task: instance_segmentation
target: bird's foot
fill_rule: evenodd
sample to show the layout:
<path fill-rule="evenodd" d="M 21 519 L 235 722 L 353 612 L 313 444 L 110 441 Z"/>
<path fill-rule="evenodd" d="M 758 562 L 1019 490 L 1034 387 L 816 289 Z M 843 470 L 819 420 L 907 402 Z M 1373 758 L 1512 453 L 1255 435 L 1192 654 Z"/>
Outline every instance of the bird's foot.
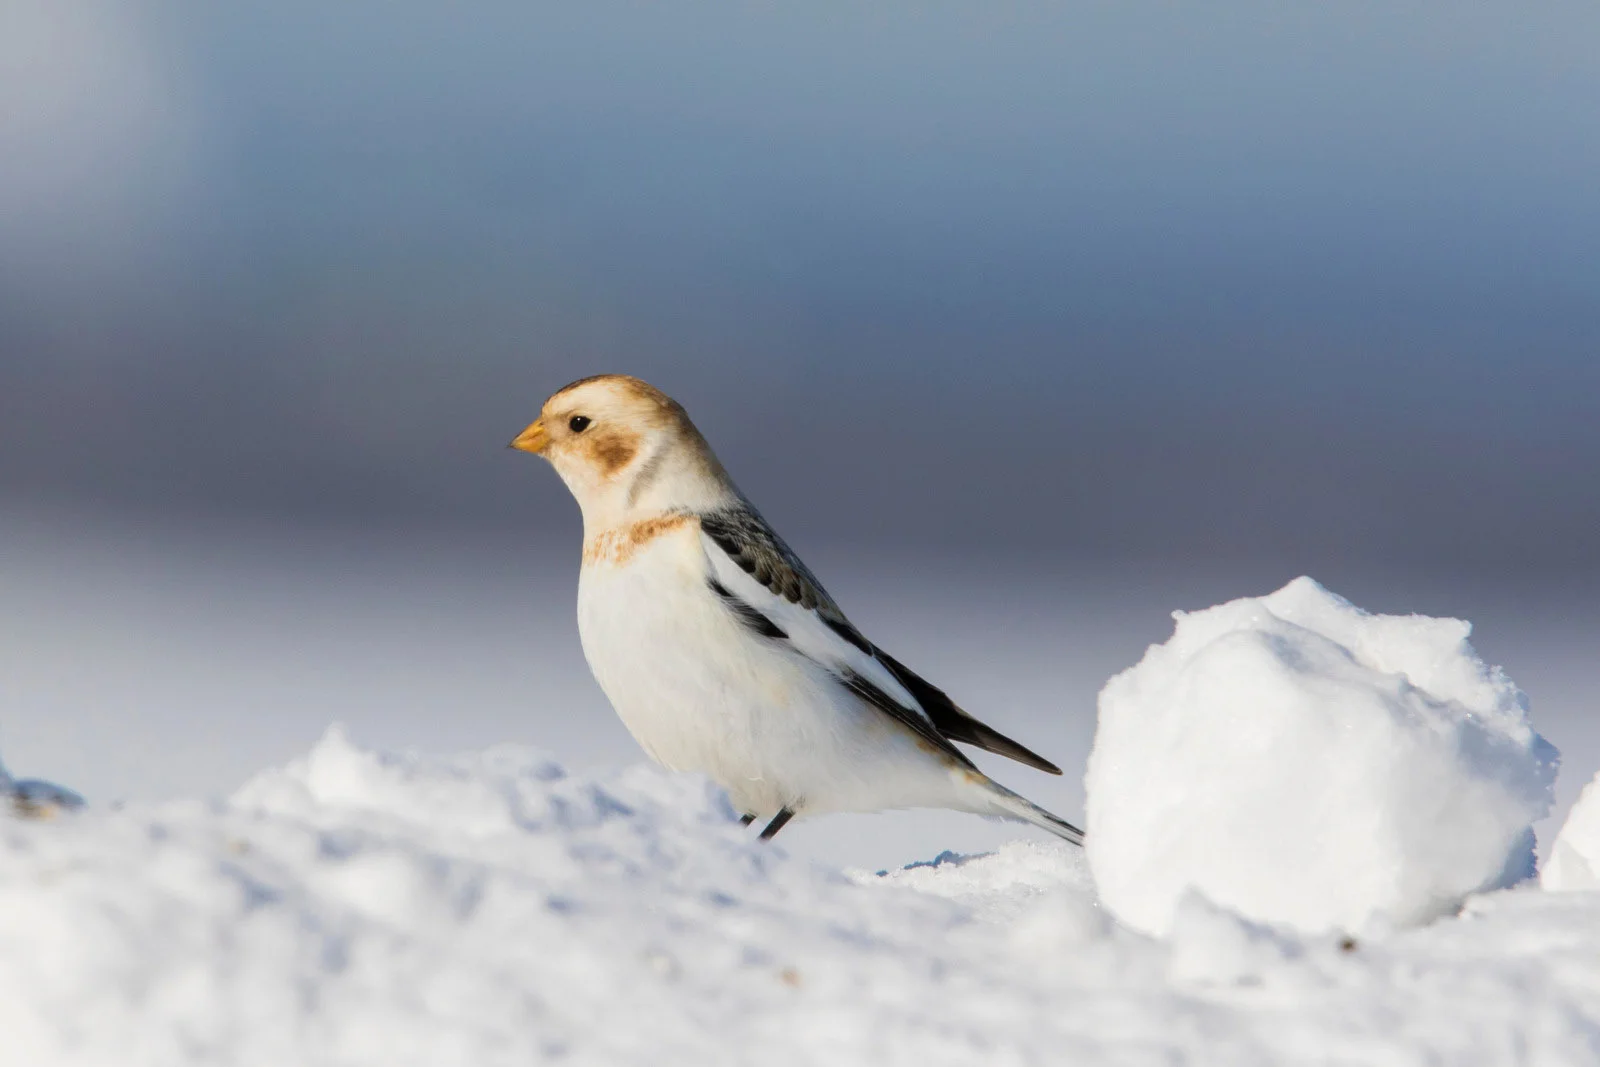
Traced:
<path fill-rule="evenodd" d="M 764 841 L 772 838 L 794 817 L 794 812 L 786 807 L 781 809 L 768 825 L 761 831 L 759 838 Z"/>

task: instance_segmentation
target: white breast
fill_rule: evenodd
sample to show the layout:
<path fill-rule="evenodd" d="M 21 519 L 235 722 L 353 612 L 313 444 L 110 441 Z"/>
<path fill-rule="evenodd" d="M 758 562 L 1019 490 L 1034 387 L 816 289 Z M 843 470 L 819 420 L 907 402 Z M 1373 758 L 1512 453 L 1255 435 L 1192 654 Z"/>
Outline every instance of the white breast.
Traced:
<path fill-rule="evenodd" d="M 782 707 L 792 701 L 783 664 L 753 662 L 763 658 L 707 586 L 704 556 L 692 525 L 656 537 L 619 565 L 603 559 L 584 566 L 579 585 L 579 629 L 584 651 L 594 675 L 630 732 L 651 757 L 671 769 L 706 773 L 733 791 L 743 782 L 763 778 L 753 722 L 755 705 Z"/>
<path fill-rule="evenodd" d="M 739 809 L 764 816 L 786 806 L 807 810 L 870 810 L 883 807 L 949 803 L 949 773 L 917 748 L 912 737 L 881 714 L 856 702 L 823 668 L 796 654 L 787 643 L 758 636 L 738 621 L 710 589 L 708 565 L 695 523 L 657 536 L 622 562 L 588 561 L 580 577 L 578 611 L 581 642 L 594 675 L 632 735 L 652 758 L 670 769 L 704 773 L 723 786 Z"/>

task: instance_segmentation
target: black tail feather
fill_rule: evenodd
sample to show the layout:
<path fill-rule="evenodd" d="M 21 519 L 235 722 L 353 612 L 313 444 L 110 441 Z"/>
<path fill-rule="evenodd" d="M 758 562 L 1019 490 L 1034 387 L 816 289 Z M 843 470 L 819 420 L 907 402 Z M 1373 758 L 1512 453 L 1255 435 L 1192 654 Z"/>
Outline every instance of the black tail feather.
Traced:
<path fill-rule="evenodd" d="M 922 707 L 940 734 L 951 741 L 967 744 L 1011 759 L 1047 773 L 1058 775 L 1062 773 L 1060 768 L 1036 753 L 974 718 L 954 703 L 944 692 L 914 673 L 881 649 L 875 648 L 876 656 Z"/>

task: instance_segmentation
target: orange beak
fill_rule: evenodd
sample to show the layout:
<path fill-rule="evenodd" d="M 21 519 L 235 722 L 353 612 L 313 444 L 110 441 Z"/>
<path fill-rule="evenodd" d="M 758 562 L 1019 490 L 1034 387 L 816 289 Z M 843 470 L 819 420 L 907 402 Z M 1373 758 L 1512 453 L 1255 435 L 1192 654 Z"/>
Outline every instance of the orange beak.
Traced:
<path fill-rule="evenodd" d="M 510 442 L 508 447 L 533 454 L 542 455 L 548 443 L 548 437 L 542 419 L 535 421 Z"/>

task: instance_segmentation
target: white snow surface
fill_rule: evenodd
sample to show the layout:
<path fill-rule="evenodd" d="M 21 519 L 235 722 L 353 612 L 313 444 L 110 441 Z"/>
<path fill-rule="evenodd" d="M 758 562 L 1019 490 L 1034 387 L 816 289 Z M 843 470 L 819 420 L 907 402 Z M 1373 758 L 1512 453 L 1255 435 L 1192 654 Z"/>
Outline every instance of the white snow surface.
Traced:
<path fill-rule="evenodd" d="M 1600 1060 L 1600 894 L 1548 894 L 1532 886 L 1470 898 L 1461 916 L 1359 943 L 1254 924 L 1193 894 L 1178 908 L 1166 942 L 1118 925 L 1098 904 L 1082 853 L 1060 842 L 1022 840 L 980 857 L 949 857 L 885 875 L 824 871 L 755 841 L 707 782 L 640 766 L 603 780 L 574 776 L 530 750 L 504 747 L 448 759 L 366 752 L 332 730 L 308 756 L 254 778 L 229 800 L 127 805 L 42 822 L 0 819 L 0 1020 L 5 1062 L 60 1065 L 372 1065 L 868 1063 L 885 1064 L 1579 1064 Z"/>
<path fill-rule="evenodd" d="M 1548 858 L 1540 871 L 1541 885 L 1550 890 L 1600 890 L 1600 773 L 1584 788 L 1551 846 Z"/>
<path fill-rule="evenodd" d="M 1556 750 L 1533 731 L 1523 695 L 1499 669 L 1485 666 L 1467 642 L 1470 625 L 1460 620 L 1369 614 L 1302 577 L 1266 597 L 1240 599 L 1196 613 L 1175 613 L 1175 633 L 1101 690 L 1097 733 L 1086 777 L 1088 856 L 1104 904 L 1127 925 L 1158 935 L 1170 930 L 1188 896 L 1197 893 L 1248 918 L 1314 933 L 1342 930 L 1361 934 L 1428 921 L 1455 911 L 1470 894 L 1514 884 L 1534 873 L 1533 823 L 1549 812 L 1558 762 Z"/>

